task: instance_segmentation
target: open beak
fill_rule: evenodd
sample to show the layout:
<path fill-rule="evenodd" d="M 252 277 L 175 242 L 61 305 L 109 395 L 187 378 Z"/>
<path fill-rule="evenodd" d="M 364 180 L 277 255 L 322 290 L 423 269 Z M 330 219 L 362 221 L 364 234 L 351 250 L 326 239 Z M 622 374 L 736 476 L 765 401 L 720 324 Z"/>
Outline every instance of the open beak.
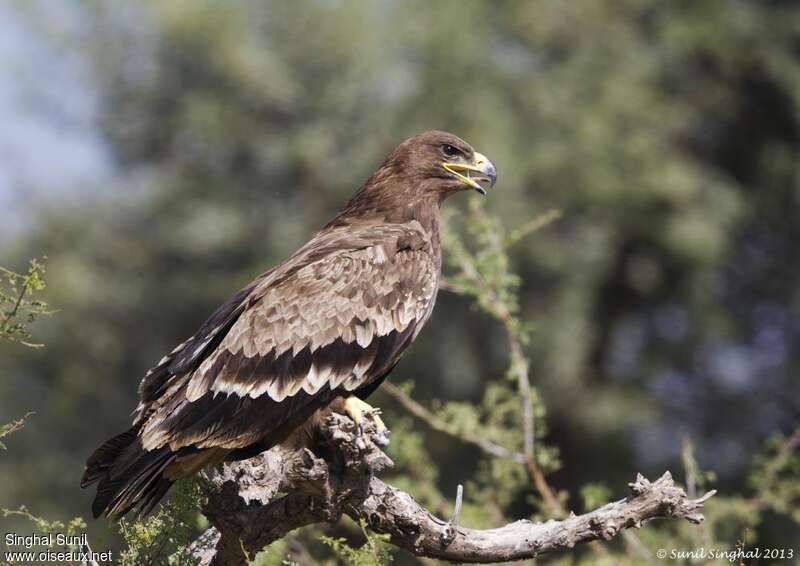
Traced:
<path fill-rule="evenodd" d="M 472 163 L 447 162 L 443 163 L 444 169 L 455 176 L 469 187 L 473 188 L 483 195 L 486 195 L 486 188 L 479 183 L 488 183 L 489 188 L 495 184 L 497 177 L 497 172 L 495 167 L 489 159 L 481 153 L 475 152 Z"/>

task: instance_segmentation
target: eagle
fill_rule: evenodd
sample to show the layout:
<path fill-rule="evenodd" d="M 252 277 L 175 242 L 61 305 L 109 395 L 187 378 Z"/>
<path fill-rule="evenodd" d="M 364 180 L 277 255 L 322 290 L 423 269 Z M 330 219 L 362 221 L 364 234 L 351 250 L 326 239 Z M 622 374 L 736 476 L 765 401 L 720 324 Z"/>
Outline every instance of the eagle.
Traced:
<path fill-rule="evenodd" d="M 290 258 L 260 275 L 216 309 L 198 331 L 160 360 L 143 378 L 131 428 L 103 443 L 87 460 L 81 488 L 98 483 L 92 514 L 117 520 L 136 506 L 140 515 L 150 512 L 175 481 L 225 461 L 246 459 L 274 446 L 308 441 L 331 411 L 347 414 L 359 424 L 367 414 L 381 431 L 386 430 L 376 411 L 364 401 L 391 372 L 432 314 L 441 274 L 440 206 L 447 197 L 466 189 L 483 193 L 496 182 L 496 169 L 489 159 L 456 135 L 434 129 L 403 141 L 333 218 Z"/>

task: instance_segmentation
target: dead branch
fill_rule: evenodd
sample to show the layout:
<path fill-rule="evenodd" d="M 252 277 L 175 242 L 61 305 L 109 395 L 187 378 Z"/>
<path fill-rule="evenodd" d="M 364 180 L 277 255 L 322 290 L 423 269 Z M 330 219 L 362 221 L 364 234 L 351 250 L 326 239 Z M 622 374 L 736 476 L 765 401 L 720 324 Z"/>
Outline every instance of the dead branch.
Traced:
<path fill-rule="evenodd" d="M 322 522 L 336 522 L 345 514 L 356 520 L 364 520 L 371 530 L 389 534 L 392 543 L 416 555 L 454 562 L 490 563 L 526 559 L 596 540 L 609 540 L 625 529 L 638 527 L 655 518 L 682 518 L 698 524 L 704 519 L 699 510 L 714 491 L 692 501 L 673 481 L 669 471 L 652 483 L 640 475 L 630 485 L 631 495 L 586 514 L 540 523 L 518 521 L 496 529 L 478 530 L 458 525 L 456 511 L 450 522 L 437 518 L 416 502 L 410 495 L 383 482 L 374 475 L 393 465 L 380 448 L 374 428 L 368 421 L 362 431 L 347 417 L 335 414 L 329 419 L 324 442 L 316 455 L 307 449 L 291 452 L 272 450 L 250 460 L 229 465 L 206 481 L 208 501 L 203 511 L 214 527 L 202 535 L 194 545 L 194 552 L 204 565 L 231 566 L 244 565 L 266 546 L 302 526 Z"/>

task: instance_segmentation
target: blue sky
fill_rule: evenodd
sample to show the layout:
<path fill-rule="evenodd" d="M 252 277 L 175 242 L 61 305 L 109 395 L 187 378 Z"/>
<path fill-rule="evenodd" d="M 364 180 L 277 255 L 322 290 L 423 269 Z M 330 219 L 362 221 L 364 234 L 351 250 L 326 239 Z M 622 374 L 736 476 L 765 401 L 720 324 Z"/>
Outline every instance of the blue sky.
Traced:
<path fill-rule="evenodd" d="M 75 4 L 62 0 L 0 3 L 0 222 L 3 230 L 17 230 L 27 223 L 32 206 L 40 202 L 51 205 L 80 191 L 97 190 L 110 175 L 111 167 L 107 149 L 95 124 L 97 101 L 92 87 L 90 69 L 79 45 L 87 35 L 82 28 L 83 19 Z"/>

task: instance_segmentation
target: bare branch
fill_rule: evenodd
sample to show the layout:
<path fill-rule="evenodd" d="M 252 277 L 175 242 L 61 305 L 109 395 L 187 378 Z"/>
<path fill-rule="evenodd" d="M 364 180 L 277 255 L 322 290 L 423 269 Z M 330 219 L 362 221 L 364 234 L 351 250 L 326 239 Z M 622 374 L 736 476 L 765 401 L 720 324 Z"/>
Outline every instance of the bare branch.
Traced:
<path fill-rule="evenodd" d="M 577 544 L 597 540 L 610 540 L 623 529 L 640 527 L 648 521 L 657 518 L 683 518 L 697 524 L 704 519 L 698 511 L 714 491 L 697 500 L 689 500 L 683 491 L 674 484 L 671 476 L 668 472 L 652 483 L 640 476 L 630 485 L 632 493 L 630 497 L 604 506 L 590 513 L 536 524 L 526 521 L 518 521 L 497 529 L 479 530 L 457 527 L 457 534 L 451 544 L 444 546 L 441 541 L 441 532 L 446 523 L 435 517 L 415 502 L 410 496 L 374 478 L 370 489 L 370 496 L 365 500 L 362 515 L 370 518 L 370 526 L 377 531 L 391 534 L 391 542 L 417 555 L 457 562 L 487 563 L 526 559 L 573 547 Z"/>
<path fill-rule="evenodd" d="M 551 209 L 535 217 L 520 227 L 512 231 L 506 238 L 504 242 L 504 247 L 509 247 L 517 243 L 529 235 L 545 227 L 555 221 L 561 218 L 562 214 L 561 210 L 557 209 Z"/>
<path fill-rule="evenodd" d="M 630 484 L 631 496 L 586 514 L 534 524 L 528 521 L 518 521 L 496 529 L 477 530 L 457 525 L 457 513 L 450 522 L 435 517 L 408 494 L 381 481 L 374 475 L 392 465 L 376 443 L 377 433 L 370 422 L 362 431 L 349 418 L 334 414 L 328 421 L 324 444 L 325 460 L 306 449 L 293 452 L 270 451 L 250 460 L 230 465 L 206 483 L 210 496 L 204 512 L 214 526 L 194 544 L 195 555 L 206 565 L 229 566 L 243 565 L 263 548 L 297 528 L 317 522 L 336 522 L 344 513 L 356 520 L 364 520 L 371 530 L 390 535 L 390 542 L 416 555 L 456 562 L 490 563 L 525 559 L 573 547 L 577 544 L 598 540 L 609 540 L 625 529 L 636 528 L 655 518 L 682 518 L 698 524 L 703 518 L 699 511 L 713 492 L 691 501 L 667 473 L 653 483 L 640 475 Z"/>

